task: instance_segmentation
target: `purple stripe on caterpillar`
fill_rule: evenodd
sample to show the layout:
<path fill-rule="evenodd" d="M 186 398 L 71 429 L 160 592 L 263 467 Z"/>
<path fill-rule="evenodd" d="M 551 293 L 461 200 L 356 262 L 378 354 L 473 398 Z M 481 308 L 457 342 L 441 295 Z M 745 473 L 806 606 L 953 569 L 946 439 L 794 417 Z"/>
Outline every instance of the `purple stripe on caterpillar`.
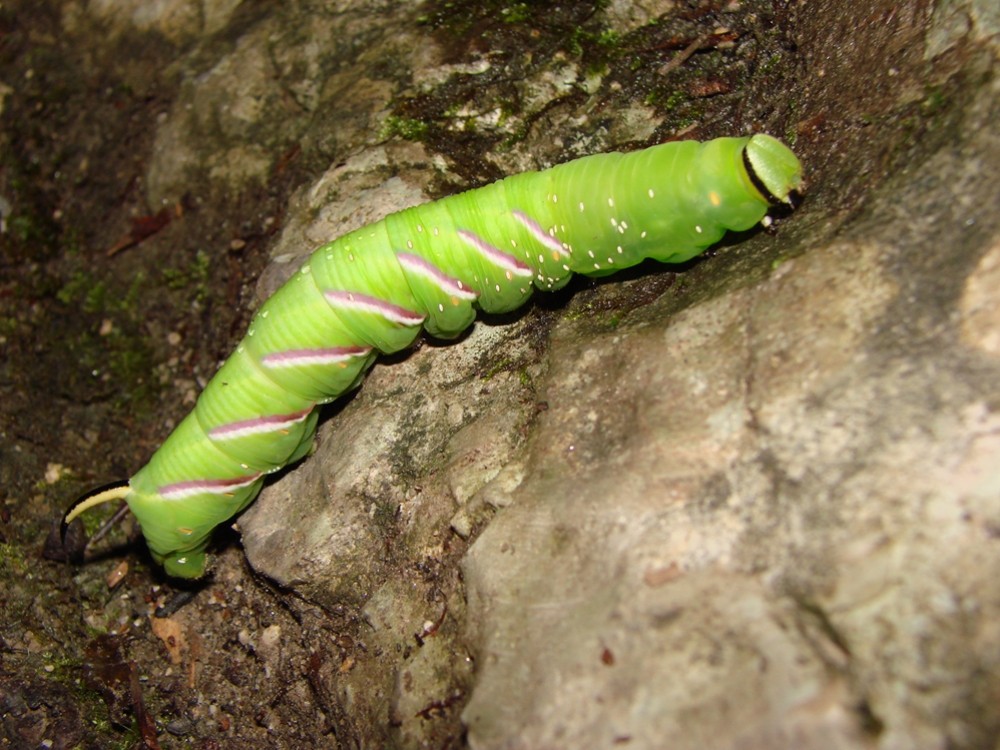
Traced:
<path fill-rule="evenodd" d="M 161 497 L 167 500 L 179 500 L 201 494 L 213 494 L 224 495 L 249 486 L 258 480 L 262 475 L 259 471 L 247 477 L 238 477 L 230 479 L 208 479 L 185 481 L 159 487 L 158 492 Z"/>
<path fill-rule="evenodd" d="M 371 351 L 371 347 L 357 346 L 294 349 L 270 353 L 261 358 L 261 364 L 269 368 L 276 368 L 295 367 L 311 365 L 326 365 L 344 363 L 358 357 L 367 356 Z"/>
<path fill-rule="evenodd" d="M 292 414 L 284 414 L 264 416 L 247 420 L 243 420 L 220 425 L 209 430 L 208 434 L 210 438 L 223 440 L 232 439 L 258 434 L 274 432 L 285 430 L 302 421 L 311 413 L 312 407 Z"/>
<path fill-rule="evenodd" d="M 324 290 L 324 296 L 333 308 L 344 310 L 373 313 L 378 315 L 390 322 L 406 326 L 416 326 L 422 324 L 425 317 L 418 313 L 371 295 L 343 290 Z"/>
<path fill-rule="evenodd" d="M 524 213 L 518 210 L 513 210 L 512 214 L 515 220 L 528 230 L 535 240 L 557 255 L 553 259 L 565 258 L 569 258 L 571 254 L 570 250 L 552 234 L 546 231 L 533 219 Z"/>
<path fill-rule="evenodd" d="M 471 301 L 478 298 L 478 293 L 465 285 L 461 280 L 447 275 L 440 269 L 429 261 L 417 255 L 397 251 L 396 256 L 400 264 L 408 270 L 432 282 L 444 293 L 448 295 Z"/>
<path fill-rule="evenodd" d="M 515 276 L 527 278 L 535 276 L 535 272 L 532 268 L 517 258 L 500 250 L 468 230 L 460 229 L 456 233 L 464 243 L 476 251 L 491 264 L 503 270 L 509 281 Z"/>

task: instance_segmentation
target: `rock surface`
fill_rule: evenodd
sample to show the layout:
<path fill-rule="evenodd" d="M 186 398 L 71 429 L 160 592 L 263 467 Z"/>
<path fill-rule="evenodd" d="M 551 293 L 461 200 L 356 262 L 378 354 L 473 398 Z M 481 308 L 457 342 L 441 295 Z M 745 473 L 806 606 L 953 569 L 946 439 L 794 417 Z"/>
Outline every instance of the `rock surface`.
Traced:
<path fill-rule="evenodd" d="M 997 416 L 1000 235 L 995 209 L 999 202 L 998 79 L 981 58 L 982 86 L 966 90 L 947 137 L 914 150 L 917 159 L 867 197 L 864 214 L 844 217 L 807 203 L 772 237 L 723 251 L 740 257 L 705 295 L 667 295 L 629 309 L 627 289 L 604 286 L 573 299 L 555 321 L 530 314 L 507 329 L 482 326 L 453 348 L 426 347 L 403 361 L 375 370 L 359 396 L 324 427 L 316 456 L 268 489 L 240 523 L 249 560 L 259 571 L 321 603 L 355 602 L 383 653 L 447 614 L 455 626 L 428 639 L 447 646 L 395 669 L 423 678 L 393 685 L 396 707 L 466 687 L 472 692 L 462 714 L 471 747 L 883 747 L 987 746 L 1000 728 L 993 706 L 1000 692 L 1000 591 L 994 574 L 1000 564 L 1000 420 Z M 464 590 L 421 576 L 420 566 L 453 564 L 459 558 Z M 770 257 L 771 271 L 738 278 L 743 258 Z M 454 677 L 468 654 L 476 667 Z M 472 542 L 460 557 L 453 546 L 465 538 Z"/>

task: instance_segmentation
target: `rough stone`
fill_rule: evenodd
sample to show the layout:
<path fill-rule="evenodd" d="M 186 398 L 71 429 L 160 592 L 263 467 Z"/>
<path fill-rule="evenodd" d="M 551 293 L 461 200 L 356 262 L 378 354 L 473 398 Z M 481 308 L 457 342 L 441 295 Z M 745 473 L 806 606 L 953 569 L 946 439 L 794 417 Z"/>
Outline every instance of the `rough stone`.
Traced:
<path fill-rule="evenodd" d="M 428 678 L 466 652 L 476 660 L 463 717 L 472 748 L 587 747 L 881 747 L 980 746 L 999 726 L 980 712 L 997 698 L 999 590 L 992 573 L 1000 562 L 1000 476 L 997 401 L 997 220 L 995 105 L 992 81 L 968 108 L 956 143 L 925 154 L 920 168 L 898 175 L 870 199 L 865 216 L 813 222 L 810 232 L 754 240 L 747 252 L 778 242 L 773 270 L 677 310 L 670 294 L 621 315 L 597 312 L 575 299 L 538 349 L 521 342 L 544 319 L 529 315 L 507 330 L 481 326 L 453 348 L 428 348 L 375 372 L 361 394 L 323 429 L 318 455 L 267 490 L 243 521 L 248 556 L 256 568 L 322 602 L 356 600 L 376 622 L 395 606 L 398 632 L 416 632 L 437 614 L 426 602 L 427 585 L 401 586 L 378 556 L 390 545 L 394 559 L 447 560 L 448 534 L 473 541 L 461 560 L 467 606 L 461 629 L 441 639 L 448 647 L 407 667 L 407 683 L 442 686 Z M 481 380 L 482 362 L 516 359 L 523 375 Z M 394 706 L 421 704 L 396 682 Z M 787 225 L 818 215 L 804 208 Z M 622 297 L 608 286 L 590 294 Z"/>

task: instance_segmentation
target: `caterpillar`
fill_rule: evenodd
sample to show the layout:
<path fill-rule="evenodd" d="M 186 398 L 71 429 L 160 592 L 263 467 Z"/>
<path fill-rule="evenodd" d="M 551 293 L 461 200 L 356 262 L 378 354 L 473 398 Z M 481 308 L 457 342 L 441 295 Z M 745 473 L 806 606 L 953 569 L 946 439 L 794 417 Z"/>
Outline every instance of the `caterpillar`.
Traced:
<path fill-rule="evenodd" d="M 304 457 L 312 447 L 319 407 L 358 386 L 379 353 L 390 354 L 410 346 L 422 329 L 439 338 L 454 338 L 472 323 L 478 311 L 503 314 L 524 304 L 535 288 L 552 291 L 565 285 L 573 273 L 601 277 L 649 258 L 666 263 L 686 262 L 720 240 L 726 231 L 744 231 L 767 219 L 768 208 L 790 199 L 801 186 L 801 164 L 793 152 L 776 138 L 759 134 L 740 138 L 672 142 L 629 153 L 608 153 L 581 158 L 543 171 L 523 173 L 474 190 L 395 213 L 317 248 L 295 275 L 262 305 L 235 351 L 206 386 L 194 408 L 139 471 L 130 478 L 84 494 L 66 511 L 62 528 L 86 510 L 104 502 L 123 499 L 137 519 L 153 557 L 171 577 L 198 578 L 206 572 L 211 532 L 254 500 L 267 475 Z"/>

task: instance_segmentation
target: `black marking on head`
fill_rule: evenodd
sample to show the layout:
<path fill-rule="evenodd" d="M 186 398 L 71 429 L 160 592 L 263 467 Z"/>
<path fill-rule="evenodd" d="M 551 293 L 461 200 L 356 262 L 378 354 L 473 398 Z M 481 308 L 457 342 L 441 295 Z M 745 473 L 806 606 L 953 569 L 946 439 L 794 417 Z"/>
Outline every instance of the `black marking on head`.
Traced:
<path fill-rule="evenodd" d="M 758 191 L 770 205 L 774 206 L 781 205 L 783 202 L 771 193 L 768 188 L 756 173 L 747 152 L 747 148 L 745 145 L 741 150 L 742 163 L 747 174 L 751 182 Z"/>

